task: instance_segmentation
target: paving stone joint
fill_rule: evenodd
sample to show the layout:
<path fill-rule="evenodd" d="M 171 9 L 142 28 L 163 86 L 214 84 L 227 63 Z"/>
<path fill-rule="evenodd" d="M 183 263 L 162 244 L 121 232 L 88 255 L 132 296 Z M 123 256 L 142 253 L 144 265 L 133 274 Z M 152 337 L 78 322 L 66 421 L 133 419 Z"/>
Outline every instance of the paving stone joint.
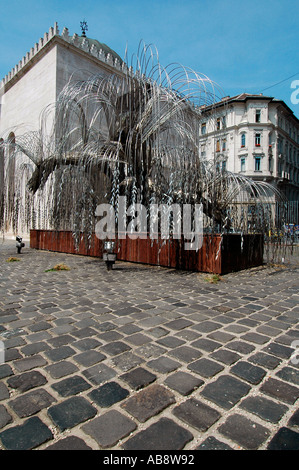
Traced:
<path fill-rule="evenodd" d="M 19 263 L 5 262 L 15 251 L 14 241 L 6 240 L 0 246 L 0 337 L 5 349 L 5 362 L 0 364 L 0 450 L 74 450 L 241 450 L 299 450 L 299 370 L 295 342 L 299 340 L 299 313 L 298 272 L 299 248 L 287 256 L 284 266 L 266 265 L 223 276 L 217 284 L 208 284 L 204 274 L 119 262 L 109 272 L 101 259 L 24 249 Z M 71 269 L 66 272 L 47 272 L 51 264 L 65 263 Z"/>

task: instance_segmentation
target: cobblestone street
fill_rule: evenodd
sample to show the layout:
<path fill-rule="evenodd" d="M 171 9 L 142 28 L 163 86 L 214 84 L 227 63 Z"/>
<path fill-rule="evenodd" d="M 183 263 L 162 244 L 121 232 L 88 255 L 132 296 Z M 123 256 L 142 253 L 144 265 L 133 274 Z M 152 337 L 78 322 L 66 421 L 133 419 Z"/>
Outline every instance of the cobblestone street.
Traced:
<path fill-rule="evenodd" d="M 293 256 L 285 266 L 265 266 L 223 276 L 212 284 L 211 275 L 119 262 L 109 272 L 101 259 L 32 250 L 26 246 L 20 255 L 16 254 L 15 241 L 0 243 L 0 339 L 4 343 L 5 363 L 0 364 L 0 449 L 42 449 L 193 450 L 226 449 L 243 450 L 266 449 L 299 449 L 299 329 L 298 260 Z M 61 262 L 69 267 L 69 271 L 52 271 L 53 267 Z M 9 257 L 17 257 L 20 261 L 8 262 Z"/>

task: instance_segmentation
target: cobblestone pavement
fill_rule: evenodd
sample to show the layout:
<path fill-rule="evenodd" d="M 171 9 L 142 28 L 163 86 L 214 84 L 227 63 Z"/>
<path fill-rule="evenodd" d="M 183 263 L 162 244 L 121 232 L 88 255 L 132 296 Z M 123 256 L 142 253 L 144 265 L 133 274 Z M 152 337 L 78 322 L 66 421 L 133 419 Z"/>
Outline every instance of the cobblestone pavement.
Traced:
<path fill-rule="evenodd" d="M 293 259 L 290 265 L 256 268 L 224 276 L 214 284 L 207 281 L 208 275 L 119 262 L 110 273 L 101 259 L 31 250 L 27 246 L 19 256 L 12 241 L 0 243 L 0 338 L 4 344 L 5 362 L 0 365 L 0 449 L 115 449 L 120 450 L 299 449 L 299 367 L 296 353 L 299 343 L 298 265 Z M 48 271 L 59 263 L 66 263 L 70 271 Z M 19 257 L 19 262 L 7 262 L 10 256 Z"/>

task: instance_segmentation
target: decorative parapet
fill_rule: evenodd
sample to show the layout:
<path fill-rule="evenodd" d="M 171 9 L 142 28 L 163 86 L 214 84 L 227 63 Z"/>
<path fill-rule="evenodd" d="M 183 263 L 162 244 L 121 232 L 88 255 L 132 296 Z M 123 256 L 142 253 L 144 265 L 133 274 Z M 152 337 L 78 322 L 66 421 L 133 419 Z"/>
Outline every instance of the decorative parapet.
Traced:
<path fill-rule="evenodd" d="M 61 38 L 73 45 L 81 49 L 105 63 L 113 67 L 114 67 L 118 70 L 125 70 L 128 68 L 124 62 L 120 62 L 118 58 L 113 58 L 111 54 L 106 54 L 102 48 L 98 49 L 94 43 L 90 46 L 87 38 L 80 39 L 76 33 L 70 37 L 68 28 L 64 27 L 63 32 L 62 30 Z"/>
<path fill-rule="evenodd" d="M 38 43 L 33 47 L 31 49 L 8 74 L 4 77 L 0 83 L 0 89 L 5 85 L 16 75 L 21 71 L 23 67 L 29 63 L 32 59 L 54 36 L 58 36 L 67 42 L 84 51 L 103 62 L 115 68 L 120 71 L 124 71 L 127 70 L 127 66 L 123 61 L 122 63 L 116 58 L 114 59 L 111 54 L 105 54 L 104 50 L 97 48 L 94 44 L 90 47 L 87 39 L 85 38 L 81 41 L 76 33 L 70 37 L 68 28 L 64 27 L 60 36 L 57 22 L 55 22 L 54 27 L 50 27 L 48 32 L 45 32 L 44 36 L 40 38 Z"/>

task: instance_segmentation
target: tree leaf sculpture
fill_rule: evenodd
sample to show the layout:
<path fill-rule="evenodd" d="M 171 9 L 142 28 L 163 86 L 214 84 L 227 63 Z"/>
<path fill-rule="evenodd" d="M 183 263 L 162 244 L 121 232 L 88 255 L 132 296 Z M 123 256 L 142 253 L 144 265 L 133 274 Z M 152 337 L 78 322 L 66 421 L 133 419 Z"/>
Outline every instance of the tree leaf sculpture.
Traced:
<path fill-rule="evenodd" d="M 162 204 L 202 204 L 205 216 L 205 229 L 211 232 L 226 230 L 269 233 L 277 221 L 273 212 L 273 201 L 281 200 L 281 196 L 272 185 L 262 182 L 255 182 L 241 175 L 217 170 L 217 160 L 201 159 L 199 142 L 201 119 L 208 106 L 213 120 L 214 104 L 221 99 L 221 90 L 208 77 L 176 64 L 163 68 L 153 47 L 141 44 L 130 65 L 112 74 L 104 72 L 80 82 L 70 81 L 62 91 L 56 103 L 45 110 L 39 131 L 16 138 L 15 149 L 22 161 L 30 162 L 31 173 L 26 185 L 31 194 L 33 211 L 27 211 L 28 224 L 43 225 L 47 222 L 52 228 L 73 230 L 76 240 L 82 232 L 89 237 L 94 229 L 96 205 L 105 201 L 114 205 L 117 214 L 118 196 L 127 196 L 128 204 L 139 202 L 148 207 L 151 203 Z"/>

